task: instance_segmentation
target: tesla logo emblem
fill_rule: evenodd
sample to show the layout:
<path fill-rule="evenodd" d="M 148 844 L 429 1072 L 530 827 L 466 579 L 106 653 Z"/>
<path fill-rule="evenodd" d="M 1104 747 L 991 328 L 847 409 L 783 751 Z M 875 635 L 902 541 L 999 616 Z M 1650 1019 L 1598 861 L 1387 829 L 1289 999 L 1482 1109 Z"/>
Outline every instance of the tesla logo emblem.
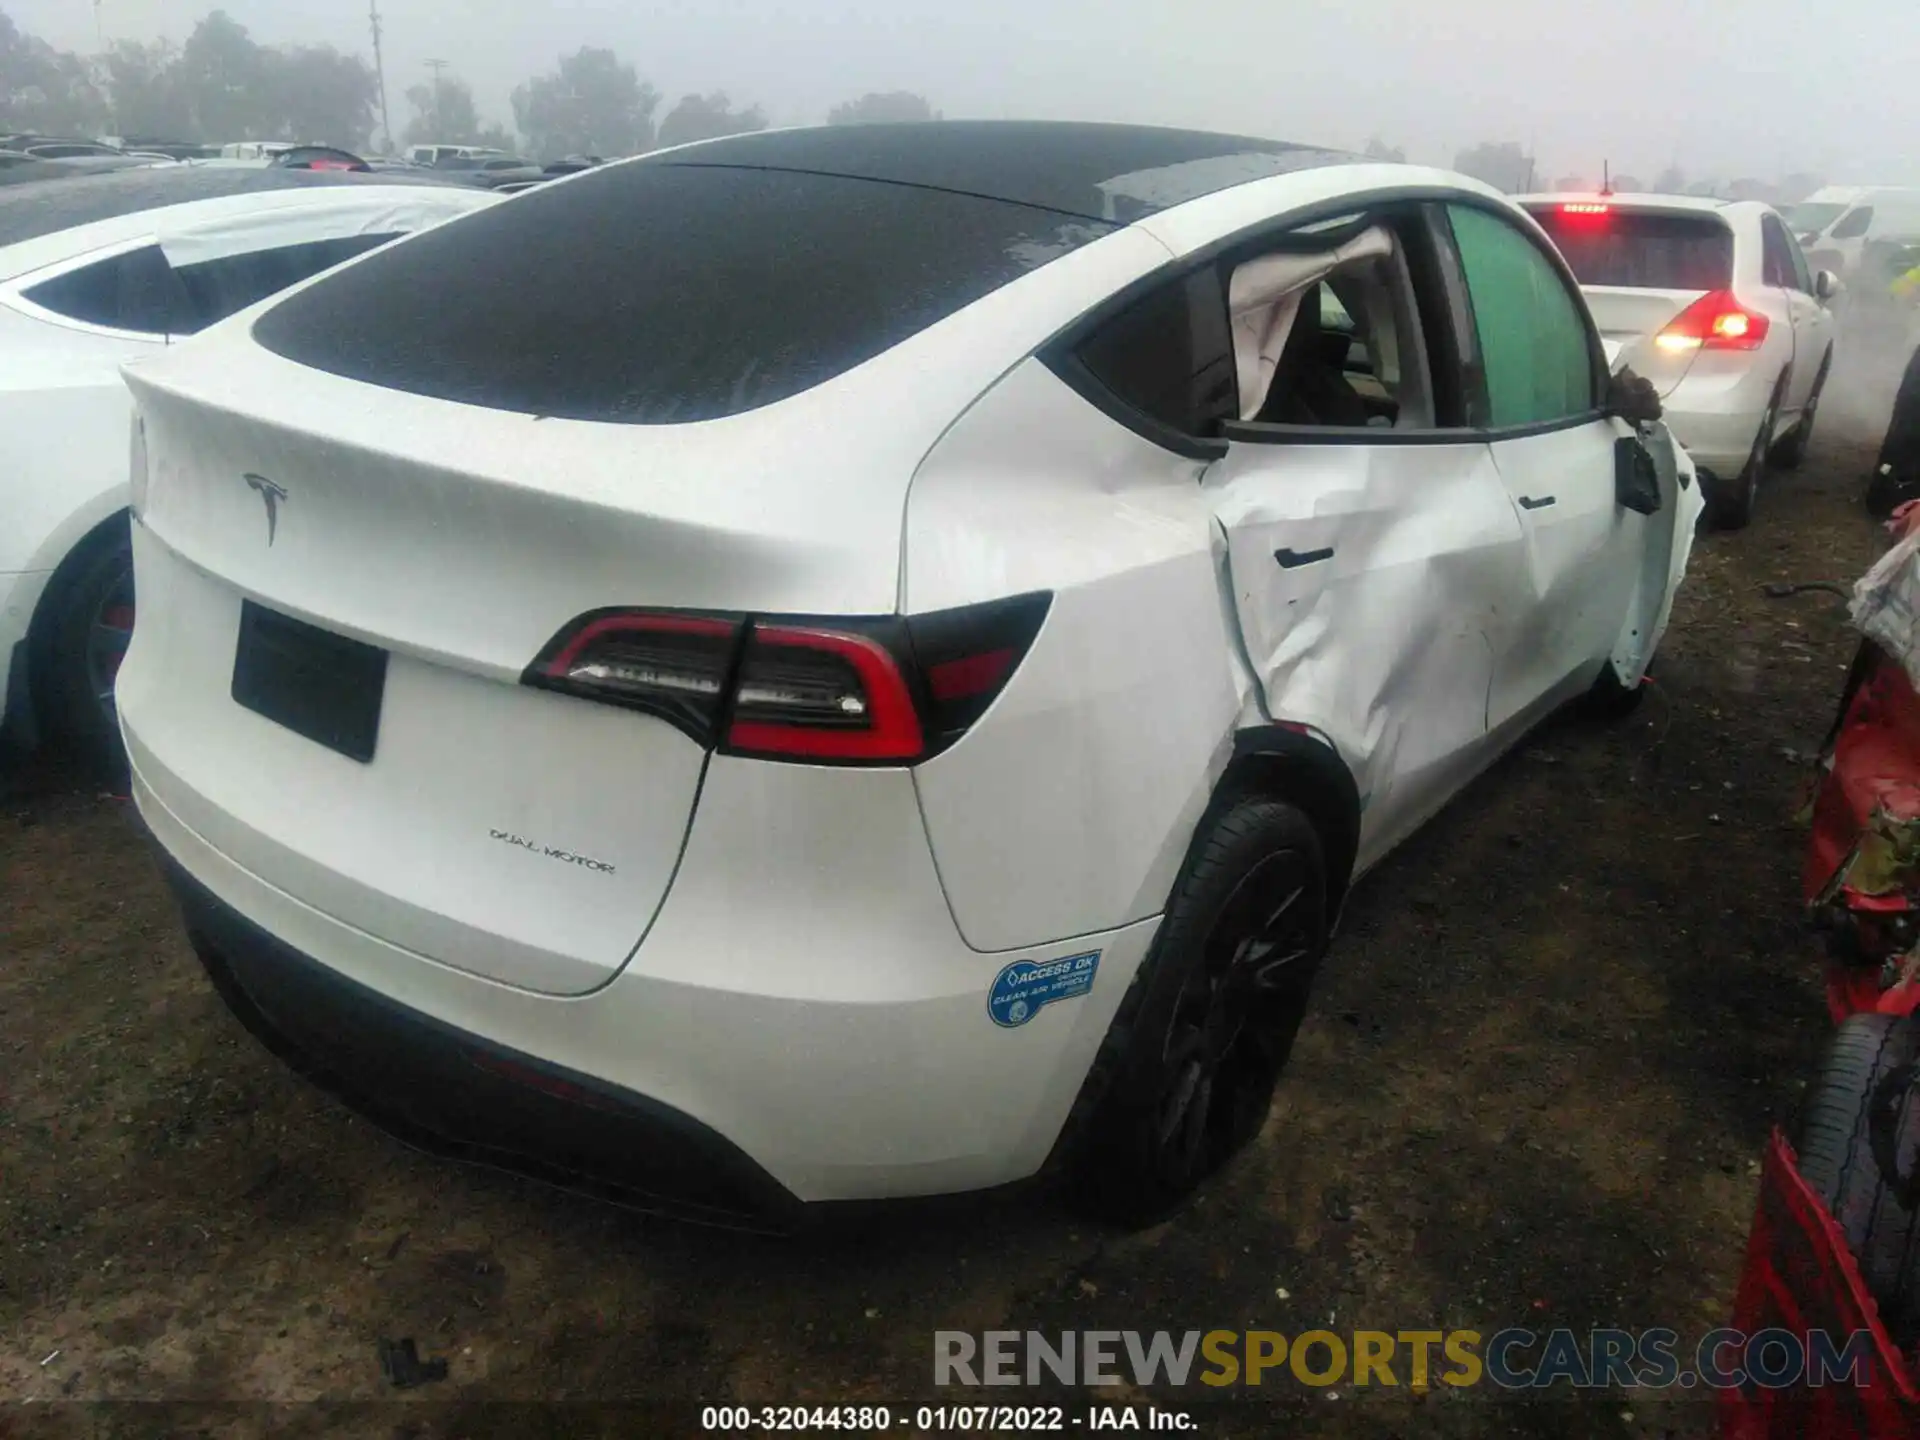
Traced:
<path fill-rule="evenodd" d="M 247 472 L 243 477 L 249 487 L 260 495 L 265 505 L 269 547 L 273 544 L 277 526 L 278 504 L 288 498 L 288 491 L 277 483 L 257 474 Z"/>

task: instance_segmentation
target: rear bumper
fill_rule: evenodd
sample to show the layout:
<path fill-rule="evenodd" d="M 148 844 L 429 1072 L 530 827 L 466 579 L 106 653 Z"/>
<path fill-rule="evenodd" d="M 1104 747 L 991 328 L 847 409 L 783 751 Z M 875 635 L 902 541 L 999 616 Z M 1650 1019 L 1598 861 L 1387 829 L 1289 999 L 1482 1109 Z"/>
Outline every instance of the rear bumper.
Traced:
<path fill-rule="evenodd" d="M 1675 435 L 1685 447 L 1699 469 L 1718 479 L 1733 480 L 1744 470 L 1765 410 L 1765 395 L 1748 411 L 1726 413 L 1688 410 L 1684 408 L 1684 384 L 1679 395 L 1665 406 L 1664 418 Z"/>
<path fill-rule="evenodd" d="M 1740 375 L 1691 372 L 1663 401 L 1664 420 L 1700 468 L 1718 479 L 1732 480 L 1744 470 L 1778 377 L 1756 367 Z"/>
<path fill-rule="evenodd" d="M 430 1152 L 531 1175 L 535 1178 L 699 1221 L 757 1229 L 790 1230 L 802 1211 L 797 1199 L 730 1142 L 689 1117 L 649 1099 L 458 1030 L 343 977 L 252 923 L 167 858 L 162 866 L 196 951 L 228 1007 L 266 1047 L 304 1077 L 332 1093 L 397 1137 Z"/>
<path fill-rule="evenodd" d="M 903 842 L 917 814 L 905 772 L 841 772 L 747 761 L 713 762 L 678 877 L 634 960 L 595 992 L 566 998 L 522 989 L 438 963 L 333 917 L 262 879 L 188 825 L 172 805 L 175 780 L 138 742 L 138 713 L 123 706 L 136 806 L 175 870 L 202 947 L 261 1011 L 363 1108 L 408 1140 L 581 1187 L 619 1190 L 638 1203 L 715 1218 L 771 1210 L 777 1223 L 790 1203 L 893 1198 L 989 1188 L 1030 1177 L 1043 1167 L 1114 1013 L 1157 928 L 1157 919 L 1022 950 L 985 954 L 968 949 L 954 927 L 924 842 Z M 492 1100 L 499 1071 L 475 1067 L 472 1049 L 608 1097 L 618 1112 L 610 1139 L 548 1143 L 572 1132 L 540 1107 L 508 1122 Z M 995 1023 L 987 1002 L 1008 966 L 1099 953 L 1093 987 L 1011 1026 Z M 691 1160 L 730 1151 L 746 1161 L 723 1163 L 717 1189 L 684 1181 Z M 357 1016 L 383 1006 L 378 1023 L 353 1018 L 308 1031 L 308 1011 Z M 655 1145 L 640 1135 L 658 1132 L 667 1161 L 633 1159 Z M 418 1113 L 382 1098 L 421 1091 Z M 850 805 L 862 825 L 833 830 Z M 415 1048 L 439 1057 L 415 1071 Z"/>

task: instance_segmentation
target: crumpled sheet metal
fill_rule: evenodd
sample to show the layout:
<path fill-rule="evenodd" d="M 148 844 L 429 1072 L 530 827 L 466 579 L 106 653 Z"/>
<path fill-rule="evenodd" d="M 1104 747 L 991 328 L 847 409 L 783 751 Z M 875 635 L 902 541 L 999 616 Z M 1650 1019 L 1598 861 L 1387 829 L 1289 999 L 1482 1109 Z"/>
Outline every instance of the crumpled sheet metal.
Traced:
<path fill-rule="evenodd" d="M 1815 903 L 1825 904 L 1846 888 L 1866 896 L 1882 896 L 1920 891 L 1920 815 L 1899 816 L 1882 806 L 1876 808 L 1845 861 L 1841 864 Z"/>

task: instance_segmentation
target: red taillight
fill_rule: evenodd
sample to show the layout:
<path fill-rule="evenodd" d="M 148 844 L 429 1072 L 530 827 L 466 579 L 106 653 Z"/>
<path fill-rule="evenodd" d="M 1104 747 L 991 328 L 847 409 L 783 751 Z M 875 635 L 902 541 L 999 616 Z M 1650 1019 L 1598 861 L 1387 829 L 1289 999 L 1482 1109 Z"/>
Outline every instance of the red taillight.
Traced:
<path fill-rule="evenodd" d="M 1656 348 L 1673 353 L 1683 353 L 1701 349 L 1750 351 L 1759 348 L 1771 327 L 1768 318 L 1741 305 L 1730 291 L 1709 292 L 1688 306 L 1654 337 Z"/>
<path fill-rule="evenodd" d="M 706 744 L 714 731 L 740 631 L 739 622 L 731 618 L 636 612 L 613 612 L 584 617 L 554 641 L 525 677 L 529 683 L 657 714 Z"/>
<path fill-rule="evenodd" d="M 1562 214 L 1588 216 L 1597 216 L 1609 214 L 1612 206 L 1604 203 L 1587 202 L 1567 202 L 1560 207 Z"/>
<path fill-rule="evenodd" d="M 1049 609 L 1051 596 L 1041 593 L 913 617 L 792 619 L 633 611 L 599 612 L 583 617 L 557 635 L 522 677 L 527 684 L 651 713 L 675 725 L 701 745 L 747 756 L 827 763 L 912 764 L 930 757 L 960 738 L 994 701 L 1023 659 Z"/>
<path fill-rule="evenodd" d="M 729 750 L 750 754 L 836 760 L 912 760 L 923 751 L 922 729 L 907 682 L 896 659 L 883 645 L 865 635 L 821 628 L 754 625 L 742 664 L 725 743 Z"/>
<path fill-rule="evenodd" d="M 934 665 L 927 670 L 928 684 L 934 699 L 944 702 L 962 701 L 999 689 L 1017 658 L 1014 650 L 1004 647 Z"/>
<path fill-rule="evenodd" d="M 468 1046 L 464 1052 L 470 1064 L 517 1084 L 570 1102 L 597 1109 L 616 1109 L 608 1100 L 581 1086 L 526 1065 Z"/>

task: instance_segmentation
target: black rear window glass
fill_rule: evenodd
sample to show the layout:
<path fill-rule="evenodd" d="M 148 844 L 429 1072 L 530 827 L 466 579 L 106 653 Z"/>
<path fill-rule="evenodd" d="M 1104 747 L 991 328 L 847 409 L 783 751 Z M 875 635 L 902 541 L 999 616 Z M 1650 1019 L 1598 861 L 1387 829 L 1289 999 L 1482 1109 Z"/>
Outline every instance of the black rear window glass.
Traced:
<path fill-rule="evenodd" d="M 185 332 L 196 328 L 189 303 L 158 245 L 149 245 L 71 271 L 22 291 L 26 299 L 54 313 L 91 324 L 154 335 Z"/>
<path fill-rule="evenodd" d="M 1087 370 L 1120 400 L 1158 421 L 1192 436 L 1213 435 L 1219 420 L 1230 417 L 1236 410 L 1237 384 L 1226 305 L 1216 269 L 1209 266 L 1178 281 L 1161 286 L 1101 325 L 1082 345 L 1077 355 Z"/>
<path fill-rule="evenodd" d="M 254 322 L 258 343 L 298 363 L 392 389 L 493 408 L 556 417 L 640 424 L 690 422 L 747 411 L 804 391 L 870 358 L 1015 278 L 1107 232 L 1110 226 L 1040 208 L 908 185 L 779 171 L 638 163 L 593 172 L 427 232 L 285 300 Z"/>
<path fill-rule="evenodd" d="M 395 238 L 391 233 L 342 237 L 234 255 L 181 267 L 175 272 L 191 302 L 198 325 L 210 325 L 299 282 Z"/>
<path fill-rule="evenodd" d="M 1725 223 L 1712 216 L 1623 212 L 1610 209 L 1596 213 L 1568 211 L 1558 207 L 1542 207 L 1531 212 L 1562 252 L 1581 285 L 1683 290 L 1718 290 L 1732 284 L 1733 238 Z"/>

